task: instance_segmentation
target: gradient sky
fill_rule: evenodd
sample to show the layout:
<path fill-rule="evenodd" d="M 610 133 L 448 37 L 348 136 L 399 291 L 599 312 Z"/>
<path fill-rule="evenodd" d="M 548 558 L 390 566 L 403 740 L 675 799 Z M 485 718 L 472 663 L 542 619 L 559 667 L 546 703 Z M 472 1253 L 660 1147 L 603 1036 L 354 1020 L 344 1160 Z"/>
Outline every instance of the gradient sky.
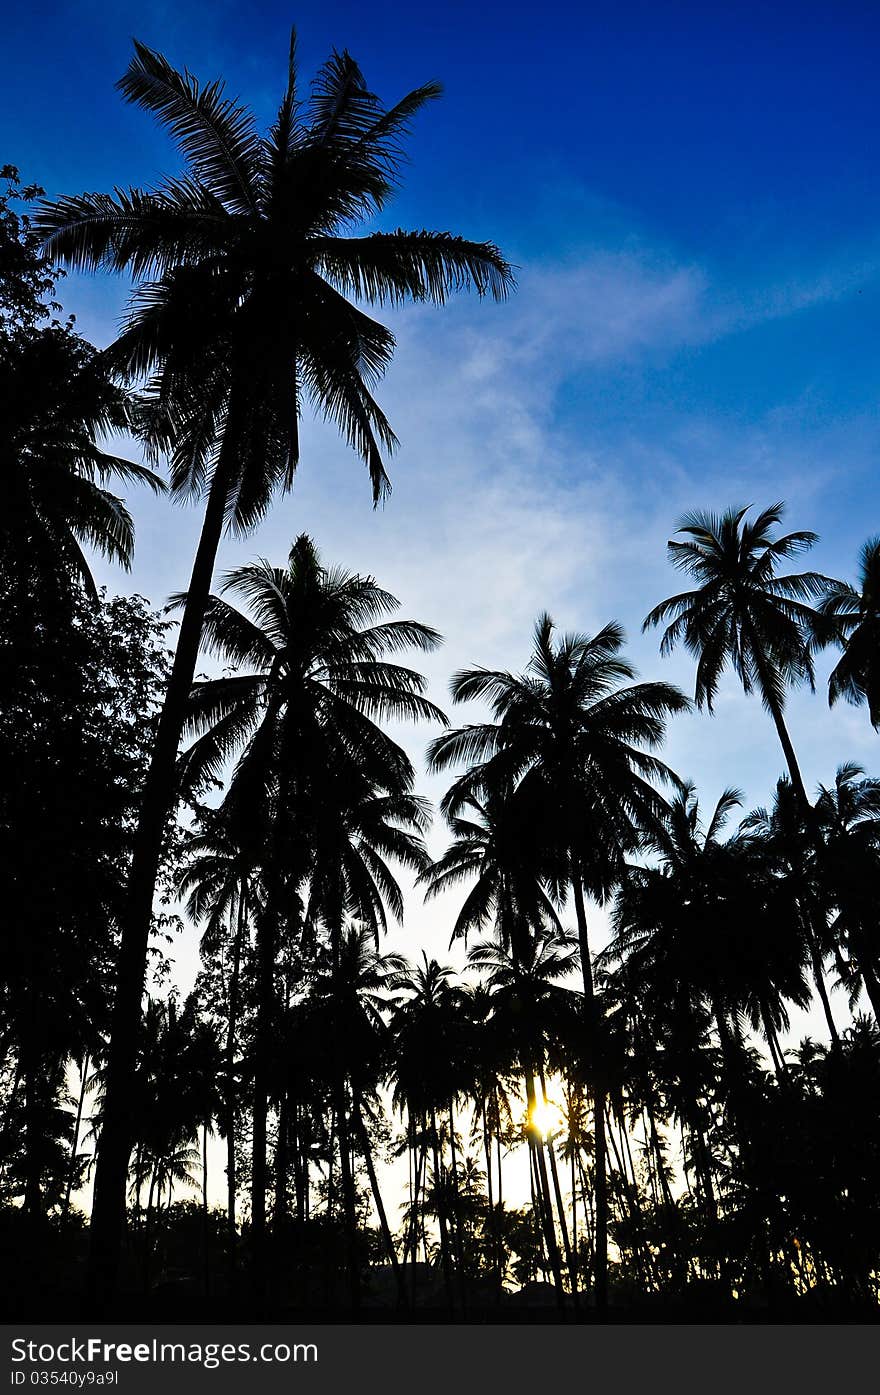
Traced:
<path fill-rule="evenodd" d="M 170 145 L 145 114 L 123 105 L 112 84 L 127 64 L 133 34 L 206 79 L 219 75 L 268 122 L 284 85 L 289 24 L 298 24 L 301 74 L 308 77 L 333 45 L 351 50 L 373 88 L 389 102 L 430 77 L 443 81 L 446 95 L 418 118 L 404 187 L 384 226 L 434 227 L 495 240 L 518 266 L 518 295 L 504 307 L 465 297 L 441 313 L 421 307 L 392 315 L 400 349 L 380 396 L 403 444 L 391 467 L 395 493 L 373 513 L 364 469 L 327 427 L 306 424 L 298 485 L 252 540 L 224 545 L 223 566 L 261 554 L 281 562 L 295 533 L 309 530 L 327 560 L 372 573 L 402 599 L 404 612 L 438 626 L 447 644 L 429 664 L 433 697 L 443 705 L 449 672 L 470 663 L 519 668 L 526 662 L 535 615 L 547 608 L 562 626 L 593 630 L 612 617 L 624 623 L 641 673 L 693 686 L 688 656 L 659 659 L 656 634 L 639 634 L 644 613 L 679 584 L 665 560 L 665 543 L 684 509 L 786 499 L 791 524 L 821 533 L 812 566 L 852 578 L 859 544 L 880 527 L 877 486 L 880 248 L 876 126 L 878 11 L 875 4 L 544 3 L 338 4 L 122 3 L 47 4 L 6 14 L 4 158 L 53 194 L 149 182 L 177 167 Z M 730 783 L 743 787 L 747 804 L 766 803 L 784 766 L 770 719 L 729 680 L 715 714 L 676 721 L 665 753 L 673 767 L 696 780 L 707 805 Z M 96 563 L 98 579 L 160 602 L 187 583 L 197 514 L 137 495 L 138 555 L 130 578 Z M 819 694 L 793 696 L 790 725 L 809 786 L 830 781 L 843 758 L 877 767 L 877 741 L 864 710 L 826 708 L 827 658 L 820 661 Z M 110 340 L 126 291 L 119 280 L 70 277 L 61 291 L 82 332 L 102 344 Z M 394 946 L 444 955 L 452 908 L 411 903 L 409 924 Z M 193 961 L 191 935 L 180 949 L 183 979 Z M 419 763 L 428 732 L 407 739 Z"/>

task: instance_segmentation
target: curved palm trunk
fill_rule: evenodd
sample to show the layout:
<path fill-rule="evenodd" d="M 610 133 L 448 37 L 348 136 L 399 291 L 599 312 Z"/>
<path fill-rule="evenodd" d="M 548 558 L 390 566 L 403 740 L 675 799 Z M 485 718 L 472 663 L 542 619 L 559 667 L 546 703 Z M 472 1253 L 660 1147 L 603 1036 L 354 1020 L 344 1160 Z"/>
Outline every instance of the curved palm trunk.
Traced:
<path fill-rule="evenodd" d="M 606 1093 L 602 1060 L 600 1027 L 595 996 L 583 890 L 579 877 L 574 877 L 573 886 L 584 990 L 584 1009 L 586 1038 L 593 1078 L 593 1102 L 595 1165 L 595 1194 L 594 1293 L 597 1312 L 603 1316 L 608 1306 L 608 1210 L 605 1117 Z"/>
<path fill-rule="evenodd" d="M 153 901 L 164 829 L 174 796 L 176 759 L 194 673 L 215 560 L 222 534 L 231 474 L 232 449 L 224 443 L 213 478 L 182 617 L 176 650 L 141 802 L 127 889 L 127 908 L 122 928 L 109 1049 L 102 1129 L 98 1143 L 91 1219 L 87 1300 L 90 1312 L 100 1315 L 116 1287 L 124 1225 L 126 1180 L 134 1133 L 131 1105 Z"/>
<path fill-rule="evenodd" d="M 803 809 L 809 827 L 816 836 L 815 813 L 809 799 L 794 748 L 785 723 L 782 708 L 768 686 L 766 700 L 782 747 L 792 784 Z M 817 930 L 817 908 L 808 906 L 806 910 L 808 940 L 814 980 L 833 1045 L 838 1046 L 840 1039 L 832 1016 L 824 980 Z"/>
<path fill-rule="evenodd" d="M 814 929 L 811 914 L 807 910 L 806 915 L 806 930 L 810 957 L 814 981 L 829 1031 L 831 1042 L 837 1048 L 840 1044 L 840 1037 L 834 1021 L 825 984 L 822 960 Z"/>
<path fill-rule="evenodd" d="M 792 784 L 804 808 L 812 813 L 812 810 L 795 752 L 785 723 L 781 706 L 772 694 L 768 692 L 767 697 L 767 704 L 775 725 L 788 768 Z"/>

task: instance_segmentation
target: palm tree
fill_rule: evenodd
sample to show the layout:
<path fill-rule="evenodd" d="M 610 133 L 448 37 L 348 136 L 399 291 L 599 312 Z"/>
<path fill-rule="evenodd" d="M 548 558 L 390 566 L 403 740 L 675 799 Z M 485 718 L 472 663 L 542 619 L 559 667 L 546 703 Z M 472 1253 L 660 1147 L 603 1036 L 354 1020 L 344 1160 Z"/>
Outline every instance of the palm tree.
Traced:
<path fill-rule="evenodd" d="M 669 540 L 668 552 L 671 563 L 698 581 L 698 589 L 672 596 L 654 608 L 644 620 L 643 631 L 670 620 L 661 640 L 661 653 L 669 653 L 680 640 L 697 659 L 695 700 L 711 713 L 722 673 L 730 663 L 747 694 L 757 690 L 776 727 L 793 784 L 805 808 L 810 804 L 783 715 L 787 687 L 805 681 L 814 686 L 813 664 L 807 637 L 816 613 L 807 602 L 825 593 L 830 580 L 814 572 L 777 576 L 779 562 L 807 551 L 817 541 L 814 532 L 798 531 L 773 538 L 772 531 L 780 523 L 785 505 L 777 502 L 746 523 L 748 508 L 727 510 L 722 516 L 698 511 L 683 518 L 677 532 L 686 536 L 686 541 Z"/>
<path fill-rule="evenodd" d="M 331 1088 L 336 1106 L 353 1296 L 359 1297 L 353 1182 L 350 1163 L 358 1150 L 364 1159 L 385 1248 L 396 1279 L 401 1306 L 406 1306 L 404 1280 L 377 1177 L 367 1123 L 368 1104 L 387 1068 L 391 1037 L 385 1016 L 395 1001 L 395 989 L 405 980 L 409 965 L 401 955 L 380 953 L 376 947 L 376 925 L 351 922 L 346 929 L 329 926 L 333 943 L 323 958 L 323 973 L 318 976 L 310 1008 L 318 1039 L 324 1041 Z"/>
<path fill-rule="evenodd" d="M 3 346 L 0 355 L 0 398 L 5 406 L 0 421 L 0 453 L 4 461 L 4 505 L 0 531 L 0 560 L 17 576 L 54 577 L 66 566 L 95 601 L 98 595 L 82 547 L 91 546 L 128 571 L 135 546 L 132 518 L 121 500 L 104 487 L 113 477 L 129 483 L 144 483 L 157 492 L 165 485 L 150 469 L 102 450 L 96 443 L 99 437 L 132 429 L 135 406 L 129 394 L 114 382 L 101 355 L 83 340 L 63 328 L 55 327 Z"/>
<path fill-rule="evenodd" d="M 525 1082 L 527 1105 L 527 1138 L 538 1174 L 537 1200 L 550 1263 L 555 1275 L 560 1303 L 562 1299 L 560 1260 L 553 1217 L 553 1205 L 546 1165 L 545 1140 L 535 1116 L 539 1101 L 537 1081 L 543 1082 L 550 1041 L 564 1035 L 564 1024 L 571 1019 L 571 992 L 557 982 L 577 967 L 576 940 L 564 933 L 546 929 L 532 936 L 524 953 L 507 950 L 498 942 L 484 941 L 471 948 L 467 963 L 483 972 L 495 1015 L 505 1034 L 516 1046 Z M 576 1272 L 555 1170 L 555 1159 L 551 1147 L 550 1156 L 558 1214 L 573 1297 L 576 1305 Z"/>
<path fill-rule="evenodd" d="M 880 535 L 867 539 L 860 552 L 858 587 L 839 581 L 830 581 L 825 595 L 817 607 L 820 620 L 812 629 L 814 642 L 819 648 L 834 642 L 844 650 L 829 679 L 829 705 L 833 705 L 842 697 L 854 705 L 867 703 L 871 722 L 875 729 L 880 729 Z"/>
<path fill-rule="evenodd" d="M 338 938 L 345 909 L 384 928 L 383 898 L 398 915 L 401 896 L 382 856 L 389 855 L 419 869 L 425 858 L 405 826 L 422 830 L 427 813 L 410 791 L 414 775 L 408 757 L 376 722 L 383 718 L 446 721 L 442 713 L 423 696 L 424 678 L 385 657 L 409 646 L 428 651 L 440 641 L 435 631 L 417 622 L 385 618 L 399 603 L 371 579 L 323 567 L 311 541 L 303 535 L 293 544 L 286 569 L 260 562 L 231 571 L 223 587 L 248 601 L 252 619 L 220 597 L 210 598 L 204 626 L 205 645 L 227 663 L 252 670 L 195 685 L 186 730 L 197 737 L 182 759 L 182 779 L 193 787 L 219 773 L 236 752 L 241 752 L 227 796 L 268 834 L 260 858 L 265 900 L 257 923 L 258 1001 L 252 1183 L 252 1240 L 259 1250 L 265 1226 L 266 1116 L 276 957 L 284 908 L 295 900 L 297 885 L 311 877 L 313 903 Z"/>
<path fill-rule="evenodd" d="M 433 899 L 467 879 L 475 879 L 454 923 L 450 944 L 460 937 L 466 945 L 470 933 L 494 928 L 504 949 L 514 948 L 520 954 L 528 953 L 530 935 L 543 933 L 547 920 L 561 930 L 556 911 L 542 879 L 532 830 L 520 802 L 512 798 L 512 789 L 488 789 L 484 792 L 455 785 L 440 802 L 454 839 L 445 853 L 420 876 L 419 881 L 426 884 L 425 901 Z"/>
<path fill-rule="evenodd" d="M 127 100 L 151 112 L 176 140 L 187 170 L 154 189 L 64 197 L 43 208 L 39 223 L 51 253 L 74 267 L 129 272 L 139 281 L 127 322 L 110 355 L 121 370 L 147 380 L 142 430 L 148 443 L 169 451 L 172 492 L 181 498 L 206 496 L 206 509 L 141 811 L 129 882 L 129 911 L 123 928 L 105 1124 L 99 1155 L 93 1213 L 93 1285 L 112 1287 L 119 1249 L 132 1121 L 128 1104 L 161 838 L 174 793 L 174 768 L 223 524 L 246 534 L 266 511 L 276 490 L 290 488 L 299 457 L 297 420 L 304 399 L 334 422 L 367 463 L 375 500 L 389 487 L 382 455 L 396 444 L 392 429 L 371 392 L 393 354 L 394 336 L 348 297 L 379 305 L 412 299 L 441 305 L 453 291 L 469 286 L 502 300 L 513 285 L 510 268 L 495 246 L 440 233 L 398 231 L 350 237 L 350 231 L 384 210 L 398 182 L 404 136 L 415 113 L 440 93 L 436 83 L 416 89 L 387 110 L 348 53 L 333 53 L 320 70 L 305 101 L 299 98 L 293 40 L 286 89 L 270 134 L 259 136 L 250 112 L 225 96 L 222 82 L 202 84 L 141 43 L 119 85 Z"/>
<path fill-rule="evenodd" d="M 425 1153 L 430 1147 L 433 1167 L 433 1199 L 437 1206 L 441 1265 L 450 1313 L 454 1305 L 450 1229 L 453 1219 L 446 1187 L 438 1114 L 456 1094 L 467 1092 L 469 1080 L 469 1063 L 464 1046 L 466 1020 L 464 991 L 454 983 L 453 970 L 422 953 L 422 960 L 400 976 L 395 986 L 402 992 L 391 1019 L 396 1042 L 391 1073 L 394 1106 L 408 1115 L 411 1138 L 423 1135 Z M 423 1222 L 427 1200 L 426 1182 L 422 1197 Z"/>
<path fill-rule="evenodd" d="M 817 837 L 817 814 L 807 811 L 789 779 L 784 776 L 777 781 L 772 807 L 768 810 L 762 807 L 751 812 L 740 824 L 740 833 L 759 844 L 763 860 L 770 864 L 785 893 L 800 908 L 804 934 L 811 964 L 814 984 L 821 1004 L 832 1042 L 839 1045 L 839 1035 L 834 1019 L 825 983 L 824 960 L 833 947 L 833 938 L 828 929 L 826 891 L 822 883 L 821 837 Z"/>
<path fill-rule="evenodd" d="M 876 1019 L 880 1024 L 880 955 L 877 950 L 877 887 L 880 874 L 880 780 L 866 778 L 861 767 L 850 763 L 838 768 L 833 788 L 820 787 L 816 810 L 822 837 L 819 859 L 820 879 L 828 901 L 837 912 L 831 927 L 837 943 L 848 951 L 850 975 L 856 986 L 861 979 Z"/>
<path fill-rule="evenodd" d="M 485 698 L 491 702 L 496 722 L 469 726 L 440 735 L 431 746 L 430 761 L 435 770 L 458 762 L 470 766 L 446 797 L 445 806 L 453 816 L 466 798 L 486 790 L 515 788 L 515 798 L 526 807 L 547 879 L 561 896 L 568 885 L 574 897 L 584 991 L 585 1036 L 593 1073 L 596 1152 L 597 1222 L 596 1299 L 601 1310 L 607 1303 L 607 1200 L 604 1155 L 604 1094 L 601 1069 L 601 1023 L 594 988 L 584 892 L 605 899 L 623 866 L 623 854 L 638 842 L 640 830 L 656 821 L 665 805 L 650 780 L 676 778 L 651 750 L 662 741 L 667 716 L 688 709 L 689 703 L 678 690 L 665 683 L 626 684 L 636 675 L 632 665 L 620 655 L 624 635 L 618 624 L 610 623 L 593 637 L 565 633 L 555 645 L 551 617 L 539 617 L 528 673 L 522 676 L 479 668 L 456 674 L 451 685 L 454 702 Z"/>
<path fill-rule="evenodd" d="M 258 894 L 254 870 L 255 850 L 243 829 L 238 827 L 228 808 L 221 807 L 220 811 L 202 810 L 202 827 L 187 840 L 185 847 L 186 864 L 180 874 L 177 889 L 192 923 L 204 926 L 200 947 L 203 957 L 221 945 L 230 945 L 230 962 L 225 988 L 226 1010 L 226 1032 L 223 1069 L 224 1099 L 223 1123 L 227 1148 L 227 1218 L 230 1267 L 235 1263 L 237 1234 L 236 1217 L 237 1172 L 236 1161 L 236 1130 L 237 1108 L 236 1059 L 242 964 L 248 946 L 249 912 L 256 909 Z"/>

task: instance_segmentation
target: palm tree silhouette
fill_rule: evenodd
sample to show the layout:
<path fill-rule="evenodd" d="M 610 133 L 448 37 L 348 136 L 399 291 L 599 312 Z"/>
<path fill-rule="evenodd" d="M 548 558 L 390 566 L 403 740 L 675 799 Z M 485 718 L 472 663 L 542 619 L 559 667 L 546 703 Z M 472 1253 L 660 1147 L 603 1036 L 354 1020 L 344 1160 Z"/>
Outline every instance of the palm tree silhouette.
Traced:
<path fill-rule="evenodd" d="M 826 901 L 820 870 L 821 835 L 817 835 L 815 814 L 807 817 L 802 801 L 788 778 L 783 776 L 777 782 L 770 811 L 762 807 L 751 812 L 741 823 L 740 831 L 750 839 L 760 841 L 762 857 L 785 886 L 787 894 L 800 909 L 814 983 L 824 1014 L 832 1043 L 839 1044 L 839 1035 L 832 1011 L 825 982 L 824 959 L 834 950 L 834 940 L 828 928 Z"/>
<path fill-rule="evenodd" d="M 531 936 L 523 950 L 506 949 L 498 942 L 484 941 L 471 948 L 467 964 L 483 971 L 496 1023 L 505 1037 L 515 1044 L 525 1082 L 527 1107 L 526 1135 L 539 1177 L 536 1199 L 560 1302 L 562 1298 L 561 1264 L 552 1212 L 555 1201 L 574 1301 L 577 1305 L 575 1267 L 555 1170 L 555 1161 L 551 1145 L 549 1151 L 554 1183 L 552 1198 L 547 1172 L 545 1139 L 534 1117 L 538 1100 L 537 1081 L 543 1088 L 546 1062 L 551 1041 L 564 1035 L 564 1024 L 572 1019 L 572 993 L 557 981 L 577 969 L 576 939 L 561 932 L 545 929 Z"/>
<path fill-rule="evenodd" d="M 643 630 L 668 622 L 661 641 L 661 653 L 669 653 L 680 640 L 697 659 L 695 700 L 711 714 L 721 675 L 730 663 L 747 694 L 757 690 L 773 719 L 784 752 L 792 783 L 806 810 L 810 804 L 783 715 L 787 687 L 805 681 L 814 686 L 813 664 L 807 636 L 816 614 L 807 601 L 822 596 L 830 580 L 814 572 L 777 576 L 779 562 L 807 551 L 817 539 L 814 533 L 802 530 L 773 538 L 772 532 L 781 519 L 785 505 L 777 503 L 759 513 L 753 521 L 744 521 L 749 507 L 719 515 L 698 511 L 683 518 L 677 531 L 687 540 L 670 539 L 667 547 L 671 563 L 701 583 L 696 590 L 672 596 L 655 607 L 644 620 Z"/>
<path fill-rule="evenodd" d="M 217 811 L 202 810 L 202 827 L 187 840 L 185 854 L 187 860 L 176 885 L 192 923 L 204 926 L 200 948 L 204 957 L 222 944 L 228 948 L 230 963 L 225 986 L 226 1032 L 223 1069 L 224 1101 L 223 1125 L 227 1148 L 227 1216 L 229 1263 L 234 1271 L 237 1247 L 236 1200 L 237 1189 L 236 1132 L 238 1087 L 236 1062 L 243 959 L 248 949 L 249 913 L 257 908 L 259 892 L 255 869 L 256 850 L 230 815 L 228 806 Z"/>
<path fill-rule="evenodd" d="M 434 770 L 456 763 L 470 764 L 446 802 L 453 813 L 458 800 L 485 789 L 515 786 L 516 796 L 527 808 L 548 880 L 560 897 L 571 888 L 576 912 L 584 995 L 586 1048 L 592 1064 L 595 1121 L 597 1229 L 595 1285 L 597 1306 L 603 1310 L 607 1303 L 607 1201 L 604 1146 L 604 1090 L 601 1071 L 601 1022 L 594 990 L 584 891 L 604 900 L 612 888 L 622 866 L 623 854 L 637 843 L 642 829 L 655 821 L 665 805 L 650 780 L 676 778 L 650 750 L 662 741 L 667 716 L 690 707 L 680 691 L 664 683 L 625 684 L 635 676 L 633 666 L 620 655 L 624 635 L 618 624 L 610 623 L 593 637 L 566 633 L 554 645 L 552 620 L 546 613 L 537 620 L 532 658 L 525 676 L 479 668 L 456 673 L 451 686 L 454 702 L 488 698 L 496 720 L 444 733 L 433 742 L 428 756 Z"/>
<path fill-rule="evenodd" d="M 331 929 L 332 945 L 337 951 L 345 910 L 384 928 L 383 899 L 400 915 L 400 893 L 382 857 L 389 855 L 419 870 L 425 859 L 418 836 L 426 820 L 424 805 L 410 793 L 414 770 L 402 749 L 385 734 L 375 718 L 446 720 L 424 696 L 422 676 L 386 658 L 408 646 L 428 651 L 438 643 L 436 632 L 418 622 L 385 618 L 399 603 L 371 579 L 323 567 L 311 541 L 303 535 L 293 545 L 286 569 L 260 562 L 231 571 L 223 587 L 247 600 L 252 619 L 220 597 L 212 597 L 205 612 L 205 646 L 229 663 L 252 670 L 195 684 L 185 729 L 196 737 L 181 760 L 182 779 L 193 787 L 214 776 L 240 751 L 227 798 L 240 801 L 251 823 L 268 831 L 261 857 L 264 903 L 257 923 L 258 1003 L 254 1090 L 251 1235 L 260 1274 L 265 1230 L 266 1118 L 275 1003 L 274 974 L 285 905 L 294 903 L 297 884 L 311 877 L 311 902 Z"/>
<path fill-rule="evenodd" d="M 215 561 L 224 523 L 246 534 L 268 510 L 274 492 L 290 488 L 299 457 L 298 418 L 304 399 L 335 424 L 367 463 L 375 500 L 388 489 L 383 454 L 395 446 L 393 431 L 371 392 L 393 353 L 393 335 L 354 303 L 393 304 L 412 299 L 441 305 L 453 291 L 469 287 L 502 300 L 513 285 L 510 268 L 495 246 L 440 233 L 402 231 L 351 237 L 349 229 L 382 212 L 398 184 L 403 139 L 413 115 L 440 92 L 436 83 L 417 88 L 388 110 L 370 90 L 350 54 L 334 52 L 315 77 L 308 100 L 300 100 L 292 39 L 286 89 L 269 135 L 258 136 L 251 113 L 224 95 L 222 82 L 202 84 L 141 43 L 118 86 L 127 100 L 151 112 L 176 140 L 187 170 L 152 190 L 71 196 L 44 207 L 37 223 L 52 254 L 74 267 L 129 272 L 139 281 L 126 325 L 109 355 L 115 367 L 148 381 L 141 428 L 146 442 L 169 453 L 172 492 L 181 498 L 206 496 L 205 513 L 140 815 L 129 881 L 129 908 L 123 931 L 104 1128 L 99 1152 L 93 1213 L 94 1285 L 112 1288 L 120 1241 L 131 1124 L 128 1104 L 162 831 L 174 795 L 174 769 Z"/>
<path fill-rule="evenodd" d="M 844 582 L 830 580 L 825 594 L 817 608 L 820 619 L 812 628 L 813 640 L 820 647 L 834 642 L 843 649 L 843 654 L 829 677 L 829 704 L 833 706 L 841 697 L 854 705 L 867 704 L 874 729 L 880 728 L 880 536 L 866 540 L 860 552 L 858 583 L 856 587 Z"/>
<path fill-rule="evenodd" d="M 819 856 L 821 882 L 834 916 L 830 929 L 837 942 L 847 950 L 850 962 L 848 978 L 856 988 L 860 980 L 871 1004 L 876 1020 L 880 1024 L 880 958 L 876 949 L 877 900 L 877 879 L 880 872 L 880 780 L 865 778 L 863 769 L 852 762 L 838 768 L 833 788 L 820 786 L 816 809 L 822 840 Z"/>
<path fill-rule="evenodd" d="M 58 327 L 40 332 L 0 356 L 0 397 L 5 405 L 0 423 L 0 450 L 4 459 L 5 499 L 0 531 L 0 559 L 11 568 L 11 577 L 57 578 L 65 567 L 95 601 L 98 595 L 82 547 L 87 544 L 129 571 L 134 551 L 134 525 L 125 504 L 104 486 L 113 478 L 129 483 L 145 483 L 156 493 L 166 488 L 160 478 L 144 466 L 104 451 L 95 442 L 103 435 L 131 430 L 136 409 L 131 395 L 113 381 L 100 354 L 76 336 Z"/>

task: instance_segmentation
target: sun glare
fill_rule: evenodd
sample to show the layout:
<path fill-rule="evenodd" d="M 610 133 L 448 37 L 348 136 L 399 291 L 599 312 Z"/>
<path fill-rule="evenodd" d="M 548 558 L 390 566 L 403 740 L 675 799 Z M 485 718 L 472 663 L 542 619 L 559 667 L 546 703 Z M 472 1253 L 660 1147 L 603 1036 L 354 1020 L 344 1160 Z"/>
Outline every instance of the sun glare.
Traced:
<path fill-rule="evenodd" d="M 531 1125 L 540 1135 L 542 1139 L 546 1140 L 560 1129 L 563 1121 L 561 1107 L 549 1098 L 538 1098 L 531 1110 L 530 1117 Z"/>

